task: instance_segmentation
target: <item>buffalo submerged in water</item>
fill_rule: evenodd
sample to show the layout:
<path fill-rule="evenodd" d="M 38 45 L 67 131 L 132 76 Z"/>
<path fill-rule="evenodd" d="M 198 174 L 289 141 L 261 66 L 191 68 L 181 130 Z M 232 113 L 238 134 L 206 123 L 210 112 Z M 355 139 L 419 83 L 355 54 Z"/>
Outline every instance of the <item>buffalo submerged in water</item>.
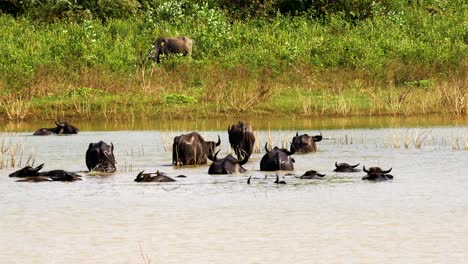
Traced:
<path fill-rule="evenodd" d="M 74 181 L 81 180 L 81 176 L 75 173 L 62 170 L 55 170 L 39 172 L 44 167 L 44 163 L 34 168 L 30 166 L 27 166 L 10 174 L 9 177 L 18 177 L 23 179 L 17 181 L 31 182 L 50 181 Z"/>
<path fill-rule="evenodd" d="M 208 174 L 225 174 L 242 173 L 247 171 L 246 169 L 241 166 L 245 164 L 246 164 L 248 160 L 247 154 L 246 156 L 245 154 L 243 160 L 239 160 L 234 157 L 230 154 L 228 154 L 225 158 L 221 159 L 217 159 L 217 154 L 220 152 L 218 151 L 215 155 L 213 159 L 213 163 L 209 166 Z"/>
<path fill-rule="evenodd" d="M 291 157 L 295 152 L 293 148 L 290 152 L 287 149 L 275 147 L 271 150 L 268 150 L 266 143 L 265 145 L 265 149 L 267 153 L 262 157 L 260 164 L 260 171 L 267 171 L 286 170 L 290 171 L 294 170 L 294 164 L 295 160 Z"/>
<path fill-rule="evenodd" d="M 292 147 L 296 152 L 297 153 L 305 153 L 316 152 L 317 150 L 316 142 L 320 142 L 322 139 L 322 134 L 314 136 L 309 136 L 308 134 L 304 134 L 300 135 L 296 131 L 296 136 L 293 137 L 292 142 Z"/>
<path fill-rule="evenodd" d="M 172 154 L 173 155 L 172 164 L 175 165 L 192 165 L 207 164 L 207 159 L 213 160 L 216 148 L 222 143 L 218 134 L 218 142 L 210 141 L 206 141 L 201 135 L 196 132 L 193 132 L 188 134 L 183 134 L 174 138 Z"/>
<path fill-rule="evenodd" d="M 58 121 L 55 122 L 56 126 L 55 128 L 41 128 L 37 130 L 32 134 L 34 135 L 58 135 L 73 134 L 77 134 L 80 130 L 74 126 L 60 120 L 57 122 Z"/>
<path fill-rule="evenodd" d="M 236 155 L 239 160 L 243 159 L 244 156 L 247 156 L 249 159 L 252 153 L 255 141 L 255 137 L 253 131 L 253 129 L 251 125 L 247 123 L 243 123 L 239 121 L 237 124 L 231 125 L 228 129 L 229 140 L 231 147 L 234 151 Z"/>
<path fill-rule="evenodd" d="M 114 151 L 114 144 L 109 145 L 102 141 L 100 141 L 96 143 L 90 143 L 85 157 L 86 165 L 89 171 L 94 171 L 101 172 L 112 173 L 116 171 L 116 163 L 113 151 Z"/>
<path fill-rule="evenodd" d="M 367 173 L 367 175 L 362 178 L 362 180 L 377 181 L 381 181 L 392 180 L 393 178 L 393 176 L 387 173 L 391 172 L 392 168 L 391 168 L 387 170 L 383 170 L 379 167 L 372 167 L 368 169 L 365 168 L 365 166 L 363 166 L 363 171 Z"/>
<path fill-rule="evenodd" d="M 332 171 L 337 172 L 359 172 L 362 170 L 355 168 L 360 165 L 359 164 L 359 163 L 355 165 L 351 165 L 347 163 L 339 163 L 335 162 L 335 169 Z"/>
<path fill-rule="evenodd" d="M 137 176 L 134 181 L 137 182 L 173 182 L 177 181 L 167 176 L 163 173 L 162 174 L 159 170 L 154 173 L 144 173 L 144 171 L 141 171 Z"/>

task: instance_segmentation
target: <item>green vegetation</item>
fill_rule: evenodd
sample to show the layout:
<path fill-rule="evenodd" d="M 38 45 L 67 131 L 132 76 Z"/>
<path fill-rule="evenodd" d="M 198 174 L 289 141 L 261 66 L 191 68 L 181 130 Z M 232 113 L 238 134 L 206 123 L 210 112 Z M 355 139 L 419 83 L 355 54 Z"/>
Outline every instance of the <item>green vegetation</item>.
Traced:
<path fill-rule="evenodd" d="M 467 114 L 468 38 L 466 33 L 468 4 L 461 0 L 434 0 L 424 1 L 398 0 L 367 1 L 247 0 L 242 1 L 152 0 L 15 1 L 11 0 L 0 8 L 0 116 L 13 120 L 66 117 L 143 118 L 198 116 L 267 115 L 299 115 L 310 116 L 333 115 L 408 115 L 434 113 Z M 173 56 L 166 58 L 159 65 L 146 59 L 153 41 L 159 36 L 175 36 L 186 35 L 196 40 L 192 58 Z"/>

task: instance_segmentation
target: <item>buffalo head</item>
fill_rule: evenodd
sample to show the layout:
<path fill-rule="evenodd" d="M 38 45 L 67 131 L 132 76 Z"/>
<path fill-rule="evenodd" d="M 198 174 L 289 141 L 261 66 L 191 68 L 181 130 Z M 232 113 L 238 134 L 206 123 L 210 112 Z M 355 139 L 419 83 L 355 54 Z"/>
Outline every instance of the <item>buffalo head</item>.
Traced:
<path fill-rule="evenodd" d="M 322 134 L 314 136 L 309 136 L 308 134 L 304 134 L 300 135 L 296 131 L 296 136 L 293 137 L 292 144 L 293 148 L 295 149 L 297 153 L 302 153 L 315 152 L 317 151 L 316 142 L 318 142 L 322 140 Z"/>
<path fill-rule="evenodd" d="M 30 166 L 27 166 L 10 174 L 9 173 L 9 177 L 29 177 L 40 176 L 40 175 L 39 171 L 43 168 L 44 164 L 40 164 L 40 165 L 34 168 Z"/>
<path fill-rule="evenodd" d="M 387 173 L 391 172 L 392 168 L 391 168 L 387 170 L 383 170 L 379 167 L 372 167 L 368 169 L 365 168 L 365 166 L 363 166 L 363 171 L 367 173 L 368 174 L 361 179 L 365 180 L 376 181 L 381 181 L 386 180 L 393 179 L 393 176 Z"/>
<path fill-rule="evenodd" d="M 325 176 L 326 176 L 325 174 L 321 174 L 314 170 L 308 170 L 310 171 L 306 171 L 303 175 L 298 178 L 303 179 L 321 179 Z"/>
<path fill-rule="evenodd" d="M 335 167 L 337 167 L 333 170 L 336 172 L 359 172 L 360 170 L 361 169 L 356 169 L 357 166 L 359 166 L 359 163 L 355 165 L 351 165 L 347 163 L 339 163 L 335 162 Z"/>

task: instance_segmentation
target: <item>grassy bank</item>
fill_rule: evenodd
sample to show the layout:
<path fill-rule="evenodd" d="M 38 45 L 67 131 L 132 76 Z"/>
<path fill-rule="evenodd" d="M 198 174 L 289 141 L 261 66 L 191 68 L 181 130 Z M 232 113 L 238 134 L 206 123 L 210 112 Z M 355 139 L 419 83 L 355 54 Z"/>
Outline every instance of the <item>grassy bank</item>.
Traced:
<path fill-rule="evenodd" d="M 340 15 L 332 15 L 324 19 L 312 18 L 306 14 L 299 16 L 278 15 L 274 17 L 242 20 L 234 20 L 223 11 L 203 5 L 196 5 L 189 11 L 173 7 L 148 14 L 143 13 L 124 20 L 109 20 L 85 19 L 81 21 L 60 20 L 53 23 L 38 22 L 26 17 L 14 18 L 7 15 L 0 16 L 0 117 L 11 120 L 32 119 L 54 119 L 58 117 L 120 119 L 199 116 L 205 117 L 249 115 L 280 116 L 302 116 L 405 115 L 444 113 L 466 116 L 468 105 L 468 56 L 465 14 L 467 3 L 451 1 L 435 13 L 429 12 L 427 7 L 410 5 L 394 10 L 374 14 L 372 18 L 352 22 Z M 196 41 L 192 58 L 166 58 L 159 66 L 145 59 L 155 38 L 164 35 L 189 35 Z"/>

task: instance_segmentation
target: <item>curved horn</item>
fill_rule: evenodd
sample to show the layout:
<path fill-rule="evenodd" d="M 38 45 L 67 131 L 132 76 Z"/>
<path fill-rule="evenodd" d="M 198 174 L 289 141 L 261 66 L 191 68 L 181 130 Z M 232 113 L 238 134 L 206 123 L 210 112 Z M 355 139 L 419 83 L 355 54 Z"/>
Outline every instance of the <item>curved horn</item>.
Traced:
<path fill-rule="evenodd" d="M 244 153 L 243 156 L 243 160 L 238 161 L 238 164 L 242 166 L 243 165 L 247 163 L 249 158 L 249 157 L 246 152 L 242 149 L 240 150 Z"/>
<path fill-rule="evenodd" d="M 295 148 L 291 142 L 290 147 L 290 151 L 286 151 L 285 153 L 290 156 L 291 155 L 292 155 L 296 152 Z"/>
<path fill-rule="evenodd" d="M 230 133 L 232 129 L 232 126 L 228 126 L 228 133 Z"/>
<path fill-rule="evenodd" d="M 371 172 L 365 168 L 365 166 L 363 166 L 363 171 L 367 173 Z"/>
<path fill-rule="evenodd" d="M 382 174 L 386 174 L 390 172 L 391 172 L 392 168 L 388 169 L 390 170 L 382 171 Z"/>
<path fill-rule="evenodd" d="M 136 177 L 134 181 L 137 182 L 138 182 L 142 181 L 143 177 L 144 170 L 140 172 Z"/>
<path fill-rule="evenodd" d="M 321 174 L 317 173 L 317 176 L 322 177 L 326 176 L 326 174 Z"/>
<path fill-rule="evenodd" d="M 335 167 L 338 168 L 339 167 L 336 161 L 335 163 Z M 359 165 L 359 164 L 358 163 L 358 165 Z"/>
<path fill-rule="evenodd" d="M 213 161 L 217 161 L 217 156 L 220 151 L 219 149 L 215 154 L 213 158 Z"/>
<path fill-rule="evenodd" d="M 298 131 L 296 133 L 296 137 L 299 136 Z"/>
<path fill-rule="evenodd" d="M 315 142 L 318 142 L 322 140 L 323 138 L 322 134 L 320 131 L 320 135 L 317 135 L 312 137 Z"/>
<path fill-rule="evenodd" d="M 350 166 L 353 168 L 355 168 L 361 164 L 359 163 L 355 165 Z"/>
<path fill-rule="evenodd" d="M 250 181 L 252 176 L 249 176 L 248 181 L 247 179 L 247 184 L 250 184 Z"/>
<path fill-rule="evenodd" d="M 265 148 L 266 152 L 270 152 L 269 151 L 267 147 L 267 144 L 269 143 L 265 143 Z"/>
<path fill-rule="evenodd" d="M 221 143 L 220 137 L 218 134 L 218 143 L 217 141 L 216 146 L 219 146 Z"/>

